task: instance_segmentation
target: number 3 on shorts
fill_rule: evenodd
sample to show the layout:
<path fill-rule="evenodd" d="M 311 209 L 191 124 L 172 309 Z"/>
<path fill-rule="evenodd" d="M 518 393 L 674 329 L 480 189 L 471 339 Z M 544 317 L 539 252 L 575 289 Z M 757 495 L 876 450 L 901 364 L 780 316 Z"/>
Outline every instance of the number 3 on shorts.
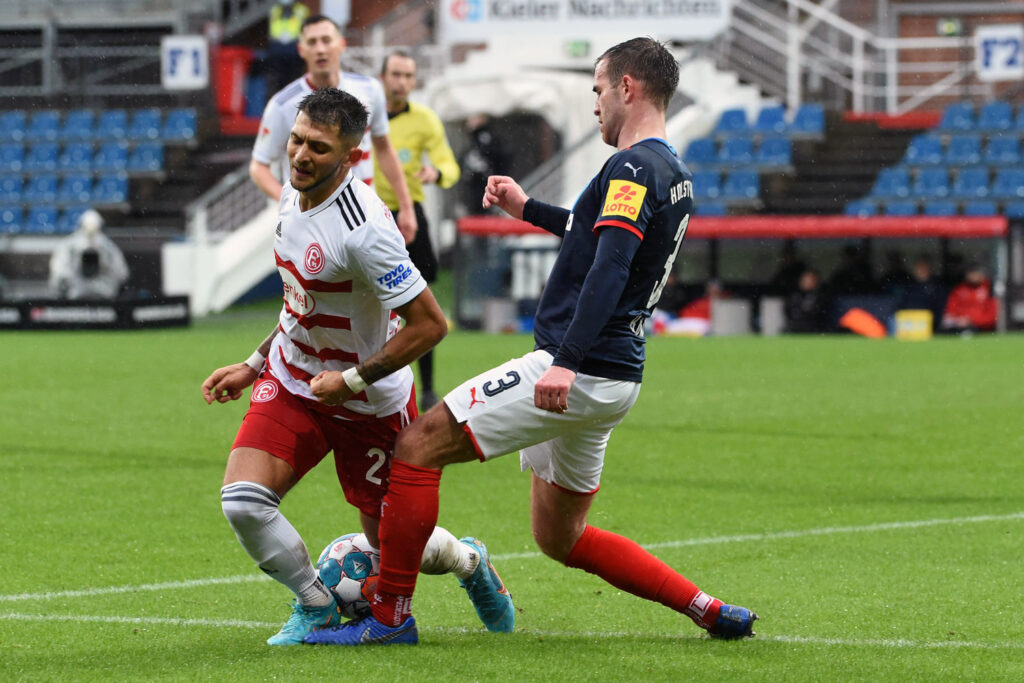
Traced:
<path fill-rule="evenodd" d="M 487 397 L 492 397 L 519 384 L 521 380 L 520 375 L 514 371 L 508 371 L 505 378 L 496 380 L 497 387 L 493 386 L 494 382 L 489 381 L 482 384 L 482 391 Z"/>

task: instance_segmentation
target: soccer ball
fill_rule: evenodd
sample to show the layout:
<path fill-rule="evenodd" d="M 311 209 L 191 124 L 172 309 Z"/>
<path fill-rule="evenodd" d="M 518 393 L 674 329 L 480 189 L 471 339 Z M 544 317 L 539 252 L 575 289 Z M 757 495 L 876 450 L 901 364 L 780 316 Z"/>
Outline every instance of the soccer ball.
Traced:
<path fill-rule="evenodd" d="M 341 610 L 342 616 L 349 619 L 361 618 L 370 614 L 370 603 L 376 586 L 380 564 L 379 551 L 371 547 L 363 533 L 348 533 L 336 539 L 324 549 L 316 563 L 316 568 L 321 579 L 334 596 Z"/>

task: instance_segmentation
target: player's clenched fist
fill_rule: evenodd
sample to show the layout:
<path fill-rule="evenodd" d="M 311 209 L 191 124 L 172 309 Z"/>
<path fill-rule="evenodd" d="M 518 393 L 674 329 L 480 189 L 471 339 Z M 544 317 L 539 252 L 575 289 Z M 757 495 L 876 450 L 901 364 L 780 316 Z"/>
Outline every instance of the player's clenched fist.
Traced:
<path fill-rule="evenodd" d="M 224 403 L 240 398 L 244 389 L 254 382 L 258 373 L 245 363 L 240 363 L 220 368 L 214 371 L 202 384 L 202 392 L 204 400 L 209 404 L 215 402 Z"/>
<path fill-rule="evenodd" d="M 343 377 L 343 373 L 339 371 L 322 371 L 310 381 L 310 387 L 313 394 L 320 402 L 329 405 L 341 405 L 351 398 L 353 393 Z"/>
<path fill-rule="evenodd" d="M 489 176 L 482 202 L 483 208 L 488 209 L 492 206 L 496 206 L 515 218 L 522 220 L 524 206 L 529 198 L 519 185 L 511 178 L 507 176 Z"/>

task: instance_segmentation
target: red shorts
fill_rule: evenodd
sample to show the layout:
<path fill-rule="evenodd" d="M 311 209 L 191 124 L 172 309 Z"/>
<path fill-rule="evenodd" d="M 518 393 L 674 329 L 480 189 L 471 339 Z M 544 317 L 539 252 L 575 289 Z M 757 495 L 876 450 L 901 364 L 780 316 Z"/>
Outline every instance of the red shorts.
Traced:
<path fill-rule="evenodd" d="M 417 417 L 415 391 L 411 391 L 406 410 L 381 418 L 369 417 L 365 420 L 351 421 L 332 417 L 317 410 L 320 406 L 290 393 L 269 373 L 264 372 L 254 384 L 249 407 L 232 448 L 246 447 L 263 450 L 289 463 L 300 479 L 323 459 L 329 451 L 333 451 L 337 475 L 347 501 L 369 516 L 379 519 L 381 501 L 386 491 L 394 445 L 399 431 Z"/>

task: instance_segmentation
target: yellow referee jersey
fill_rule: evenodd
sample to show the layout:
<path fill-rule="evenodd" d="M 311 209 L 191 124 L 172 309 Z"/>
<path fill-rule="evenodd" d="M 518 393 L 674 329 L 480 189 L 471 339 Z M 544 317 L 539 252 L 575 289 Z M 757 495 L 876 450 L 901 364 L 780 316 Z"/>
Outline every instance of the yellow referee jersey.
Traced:
<path fill-rule="evenodd" d="M 409 102 L 405 110 L 389 117 L 389 131 L 388 136 L 402 166 L 411 197 L 414 202 L 423 202 L 424 196 L 422 184 L 416 177 L 423 164 L 424 152 L 433 167 L 440 171 L 439 186 L 446 189 L 454 185 L 460 177 L 460 169 L 445 135 L 441 121 L 432 110 L 421 104 Z M 393 190 L 382 172 L 374 154 L 374 187 L 380 197 L 391 210 L 398 210 L 398 203 Z"/>

